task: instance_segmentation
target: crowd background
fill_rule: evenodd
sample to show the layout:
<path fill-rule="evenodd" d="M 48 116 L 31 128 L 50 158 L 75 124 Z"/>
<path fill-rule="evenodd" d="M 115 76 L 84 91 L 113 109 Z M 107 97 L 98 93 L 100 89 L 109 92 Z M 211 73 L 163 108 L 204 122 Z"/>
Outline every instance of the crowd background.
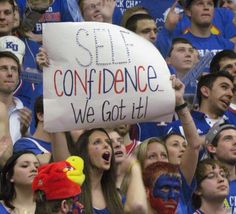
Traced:
<path fill-rule="evenodd" d="M 209 214 L 236 213 L 236 97 L 235 93 L 236 59 L 235 47 L 236 41 L 236 2 L 229 0 L 182 0 L 178 1 L 168 0 L 78 0 L 37 0 L 0 0 L 0 165 L 1 169 L 0 202 L 0 213 L 30 214 L 75 213 L 116 214 L 120 213 L 161 214 L 188 213 Z M 42 23 L 55 22 L 90 22 L 88 21 L 103 22 L 119 25 L 146 39 L 156 47 L 165 59 L 170 71 L 170 79 L 175 95 L 175 112 L 172 122 L 148 122 L 133 124 L 123 124 L 106 128 L 72 130 L 68 132 L 49 133 L 44 128 L 43 87 L 42 75 L 44 67 L 50 66 L 50 60 L 42 43 Z"/>

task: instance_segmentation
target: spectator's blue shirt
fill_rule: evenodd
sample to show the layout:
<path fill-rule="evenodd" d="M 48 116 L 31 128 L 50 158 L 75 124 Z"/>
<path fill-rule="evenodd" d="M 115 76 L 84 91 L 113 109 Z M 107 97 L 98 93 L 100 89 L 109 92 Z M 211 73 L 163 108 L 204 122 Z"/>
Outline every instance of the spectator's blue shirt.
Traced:
<path fill-rule="evenodd" d="M 53 2 L 53 3 L 42 16 L 38 23 L 37 22 L 34 31 L 34 33 L 42 33 L 42 23 L 55 22 L 69 22 L 80 21 L 82 20 L 82 16 L 81 16 L 77 1 L 75 0 L 57 0 Z M 26 0 L 16 0 L 19 8 L 20 16 L 23 17 L 25 8 L 26 8 Z"/>
<path fill-rule="evenodd" d="M 173 39 L 177 37 L 187 37 L 190 41 L 195 46 L 200 50 L 200 55 L 203 56 L 205 52 L 201 50 L 208 49 L 215 53 L 221 50 L 226 49 L 233 49 L 235 45 L 228 40 L 236 36 L 236 28 L 232 21 L 234 17 L 233 12 L 228 9 L 222 8 L 215 8 L 214 12 L 214 16 L 212 21 L 211 34 L 214 35 L 212 41 L 207 40 L 210 38 L 206 38 L 199 41 L 198 37 L 195 38 L 191 38 L 191 34 L 188 35 L 191 23 L 188 17 L 185 14 L 183 17 L 178 23 L 173 31 L 169 31 L 164 27 L 158 34 L 157 40 L 155 45 L 159 50 L 164 58 L 168 55 L 171 45 Z M 185 36 L 182 35 L 185 34 Z M 209 41 L 209 46 L 208 44 Z"/>
<path fill-rule="evenodd" d="M 144 141 L 144 140 L 149 138 L 154 137 L 162 138 L 164 136 L 164 132 L 166 128 L 167 124 L 168 123 L 161 122 L 163 123 L 153 122 L 142 122 L 144 123 L 139 123 L 135 125 L 137 127 L 135 127 L 137 131 L 137 139 L 140 141 Z"/>
<path fill-rule="evenodd" d="M 230 123 L 236 126 L 236 111 L 230 107 L 229 107 L 225 113 L 225 114 L 229 119 Z"/>
<path fill-rule="evenodd" d="M 27 138 L 22 138 L 16 141 L 16 142 L 13 147 L 13 152 L 27 151 L 31 151 L 36 155 L 44 153 L 34 142 L 29 139 L 31 139 L 36 140 L 39 145 L 49 152 L 51 152 L 51 144 L 48 142 L 38 139 L 31 137 Z"/>
<path fill-rule="evenodd" d="M 38 52 L 41 45 L 41 44 L 38 43 L 34 41 L 30 40 L 26 38 L 21 38 L 21 39 L 25 44 L 26 50 L 25 48 L 25 53 L 22 65 L 22 71 L 25 72 L 33 72 L 31 73 L 39 72 L 36 61 L 36 55 Z M 14 96 L 18 97 L 23 103 L 26 107 L 30 108 L 31 104 L 31 99 L 33 95 L 34 91 L 34 86 L 35 88 L 34 82 L 33 84 L 31 80 L 22 79 L 19 85 L 15 91 L 14 94 Z"/>
<path fill-rule="evenodd" d="M 0 213 L 3 214 L 10 214 L 10 213 L 5 207 L 5 205 L 4 207 L 1 201 L 0 204 Z"/>
<path fill-rule="evenodd" d="M 205 135 L 214 124 L 209 120 L 206 119 L 208 119 L 207 115 L 201 112 L 197 111 L 191 111 L 191 114 L 197 129 L 199 135 Z M 178 120 L 173 122 L 169 124 L 168 124 L 165 130 L 165 134 L 167 134 L 171 132 L 178 133 L 184 135 L 183 127 L 182 126 L 180 120 Z M 230 122 L 226 115 L 224 115 L 223 118 L 226 122 L 230 123 Z"/>
<path fill-rule="evenodd" d="M 106 208 L 104 209 L 99 209 L 93 208 L 93 214 L 110 214 L 110 213 Z"/>
<path fill-rule="evenodd" d="M 215 55 L 218 52 L 223 50 L 224 49 L 229 49 L 233 50 L 234 48 L 234 43 L 225 38 L 221 35 L 218 35 L 212 34 L 208 37 L 198 37 L 194 35 L 190 32 L 186 32 L 188 33 L 181 35 L 181 37 L 187 39 L 198 51 L 201 57 L 205 56 L 206 53 L 211 52 Z"/>
<path fill-rule="evenodd" d="M 34 88 L 34 84 L 30 82 L 24 80 L 20 80 L 20 82 L 17 88 L 14 92 L 14 96 L 18 98 L 22 101 L 23 105 L 29 108 L 31 107 L 31 98 L 33 94 Z"/>
<path fill-rule="evenodd" d="M 219 35 L 221 34 L 224 38 L 229 39 L 235 36 L 236 36 L 236 28 L 232 21 L 233 21 L 234 15 L 234 14 L 231 10 L 224 8 L 215 8 L 214 12 L 214 16 L 212 22 L 211 33 L 214 34 Z M 174 34 L 175 34 L 175 37 L 188 31 L 189 26 L 190 28 L 191 23 L 189 19 L 185 14 L 182 19 L 178 22 L 177 26 L 176 26 Z"/>
<path fill-rule="evenodd" d="M 181 171 L 182 170 L 179 170 L 180 172 L 182 183 L 180 194 L 180 198 L 177 209 L 177 214 L 185 214 L 191 213 L 192 208 L 191 207 L 191 199 L 192 195 L 195 190 L 197 185 L 196 180 L 194 177 L 192 181 L 190 186 L 189 184 L 188 184 L 184 176 Z"/>
<path fill-rule="evenodd" d="M 233 180 L 229 182 L 229 193 L 224 203 L 226 207 L 227 208 L 231 208 L 232 210 L 232 214 L 236 213 L 236 180 Z"/>

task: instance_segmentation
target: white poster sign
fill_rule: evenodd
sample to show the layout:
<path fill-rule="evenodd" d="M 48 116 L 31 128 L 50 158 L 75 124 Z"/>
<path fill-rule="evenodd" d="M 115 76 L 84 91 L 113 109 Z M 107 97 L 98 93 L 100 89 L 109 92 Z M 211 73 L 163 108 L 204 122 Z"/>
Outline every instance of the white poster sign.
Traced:
<path fill-rule="evenodd" d="M 43 45 L 47 52 L 50 62 L 50 66 L 44 69 L 43 75 L 44 87 L 44 103 L 45 129 L 49 131 L 62 131 L 71 130 L 77 128 L 109 127 L 119 124 L 134 123 L 144 121 L 171 121 L 175 104 L 174 92 L 171 86 L 169 70 L 165 61 L 153 44 L 139 36 L 121 27 L 105 23 L 85 22 L 78 23 L 51 23 L 43 25 Z"/>

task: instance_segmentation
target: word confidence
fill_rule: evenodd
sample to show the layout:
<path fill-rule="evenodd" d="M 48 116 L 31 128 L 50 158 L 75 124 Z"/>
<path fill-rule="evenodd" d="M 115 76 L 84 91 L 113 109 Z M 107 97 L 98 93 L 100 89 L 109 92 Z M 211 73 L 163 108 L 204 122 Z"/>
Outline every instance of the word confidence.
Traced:
<path fill-rule="evenodd" d="M 159 86 L 158 81 L 159 79 L 155 70 L 153 66 L 147 66 L 147 69 L 143 66 L 139 65 L 140 66 L 134 66 L 133 69 L 129 70 L 125 67 L 121 69 L 120 68 L 114 71 L 104 68 L 102 70 L 90 69 L 86 69 L 82 71 L 74 70 L 68 70 L 64 71 L 60 70 L 56 70 L 54 73 L 54 87 L 55 93 L 58 97 L 67 96 L 72 96 L 85 95 L 89 99 L 95 96 L 105 94 L 109 92 L 116 94 L 123 94 L 129 92 L 136 92 L 143 93 L 149 91 L 154 92 L 158 90 Z"/>

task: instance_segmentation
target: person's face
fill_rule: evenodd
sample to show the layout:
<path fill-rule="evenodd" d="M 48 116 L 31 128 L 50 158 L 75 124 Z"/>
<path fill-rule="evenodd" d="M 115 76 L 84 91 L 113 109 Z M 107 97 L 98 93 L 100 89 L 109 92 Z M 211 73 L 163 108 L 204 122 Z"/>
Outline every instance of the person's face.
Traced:
<path fill-rule="evenodd" d="M 178 44 L 174 44 L 173 49 L 170 56 L 167 59 L 167 63 L 171 65 L 179 72 L 184 74 L 192 68 L 195 62 L 194 48 L 189 44 L 181 43 L 176 43 Z"/>
<path fill-rule="evenodd" d="M 109 170 L 111 162 L 112 153 L 112 149 L 110 144 L 110 140 L 106 134 L 104 132 L 100 131 L 96 131 L 92 133 L 89 138 L 88 149 L 88 154 L 90 158 L 91 164 L 93 166 L 99 169 L 104 170 Z"/>
<path fill-rule="evenodd" d="M 221 0 L 219 4 L 220 4 L 220 8 L 221 7 L 227 8 L 232 10 L 236 10 L 236 6 L 234 2 L 231 0 Z"/>
<path fill-rule="evenodd" d="M 157 29 L 156 24 L 154 20 L 144 19 L 143 20 L 139 20 L 136 24 L 136 29 L 135 33 L 148 40 L 153 43 L 156 41 L 157 35 Z"/>
<path fill-rule="evenodd" d="M 14 22 L 14 15 L 13 8 L 11 4 L 7 2 L 1 2 L 0 5 L 0 36 L 3 36 L 10 35 L 13 28 Z"/>
<path fill-rule="evenodd" d="M 39 166 L 39 162 L 35 155 L 31 154 L 22 154 L 17 160 L 13 170 L 13 175 L 11 179 L 10 180 L 16 187 L 17 185 L 20 186 L 31 185 L 35 176 L 37 175 L 37 169 Z"/>
<path fill-rule="evenodd" d="M 181 180 L 179 174 L 170 174 L 162 173 L 157 179 L 154 185 L 152 190 L 150 190 L 149 195 L 149 200 L 152 208 L 158 212 L 156 213 L 169 214 L 174 214 L 177 208 L 178 203 L 180 195 Z"/>
<path fill-rule="evenodd" d="M 167 148 L 169 157 L 169 161 L 170 163 L 179 165 L 181 162 L 182 157 L 186 149 L 187 144 L 184 138 L 178 135 L 171 135 L 168 139 L 167 137 L 166 143 L 165 141 Z"/>
<path fill-rule="evenodd" d="M 186 11 L 188 16 L 190 16 L 191 22 L 193 24 L 200 27 L 208 27 L 212 24 L 211 23 L 213 17 L 214 9 L 214 5 L 213 0 L 194 0 L 190 6 L 190 8 Z"/>
<path fill-rule="evenodd" d="M 0 59 L 0 93 L 9 94 L 11 94 L 15 89 L 19 81 L 18 65 L 16 61 L 13 59 L 9 57 L 3 57 L 1 58 Z"/>
<path fill-rule="evenodd" d="M 157 162 L 157 161 L 168 162 L 168 155 L 166 150 L 164 146 L 161 144 L 157 142 L 151 142 L 153 143 L 149 143 L 147 147 L 147 152 L 146 157 L 144 163 L 144 168 L 145 168 L 151 164 Z"/>
<path fill-rule="evenodd" d="M 217 165 L 214 167 L 210 165 L 207 165 L 206 168 L 205 176 L 201 183 L 200 184 L 200 188 L 198 188 L 197 193 L 200 196 L 206 199 L 207 200 L 213 200 L 220 199 L 222 200 L 228 195 L 229 191 L 229 185 L 225 171 Z"/>
<path fill-rule="evenodd" d="M 124 140 L 123 137 L 121 137 L 116 131 L 112 131 L 108 133 L 111 140 L 114 153 L 115 157 L 115 160 L 117 164 L 121 163 L 126 157 L 126 148 L 124 144 Z"/>
<path fill-rule="evenodd" d="M 224 162 L 235 165 L 236 161 L 236 130 L 232 129 L 227 129 L 222 131 L 221 131 L 217 145 L 215 148 L 215 155 L 217 158 L 219 160 L 223 162 Z"/>
<path fill-rule="evenodd" d="M 122 136 L 124 136 L 129 133 L 130 129 L 130 125 L 126 124 L 121 124 L 123 125 L 119 125 L 114 129 Z"/>
<path fill-rule="evenodd" d="M 92 21 L 103 22 L 104 20 L 103 16 L 101 12 L 102 5 L 101 0 L 84 0 L 84 2 L 82 8 L 83 17 L 85 21 Z"/>
<path fill-rule="evenodd" d="M 219 61 L 220 70 L 224 70 L 229 72 L 232 76 L 236 77 L 236 59 L 231 59 L 226 57 L 222 59 L 221 59 L 220 63 Z"/>
<path fill-rule="evenodd" d="M 226 111 L 230 104 L 231 100 L 233 96 L 233 84 L 230 79 L 229 79 L 225 77 L 218 77 L 213 84 L 212 88 L 210 90 L 209 88 L 207 89 L 208 93 L 208 103 L 211 107 L 212 111 L 220 115 L 221 115 Z"/>

